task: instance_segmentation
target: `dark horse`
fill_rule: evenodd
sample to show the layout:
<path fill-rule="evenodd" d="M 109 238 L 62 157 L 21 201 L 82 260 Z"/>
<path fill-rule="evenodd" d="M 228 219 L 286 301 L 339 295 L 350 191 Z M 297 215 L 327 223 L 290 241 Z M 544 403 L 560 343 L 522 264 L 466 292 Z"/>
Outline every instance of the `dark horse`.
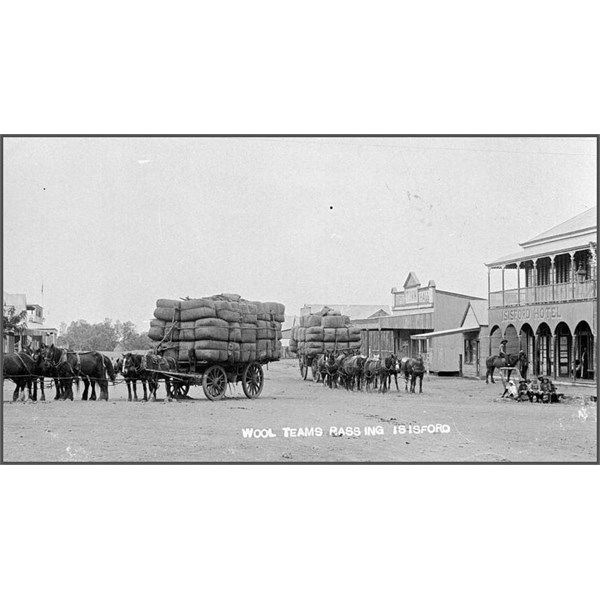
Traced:
<path fill-rule="evenodd" d="M 495 368 L 510 367 L 515 367 L 517 363 L 520 363 L 520 373 L 522 378 L 526 378 L 526 376 L 528 365 L 528 360 L 525 352 L 521 350 L 518 354 L 510 354 L 505 357 L 507 358 L 501 358 L 497 355 L 491 356 L 486 359 L 486 384 L 489 383 L 490 378 L 492 383 L 495 383 L 493 376 Z M 510 380 L 511 370 L 508 371 L 507 379 Z"/>
<path fill-rule="evenodd" d="M 347 390 L 352 390 L 356 389 L 360 391 L 362 382 L 365 357 L 359 354 L 357 355 L 350 356 L 344 361 L 342 369 L 344 374 L 345 386 Z"/>
<path fill-rule="evenodd" d="M 20 399 L 25 400 L 25 390 L 28 390 L 29 397 L 31 397 L 31 386 L 35 378 L 36 364 L 33 358 L 28 354 L 23 352 L 12 354 L 5 354 L 3 361 L 3 377 L 6 379 L 11 379 L 16 385 L 13 395 L 13 401 Z"/>
<path fill-rule="evenodd" d="M 422 382 L 425 369 L 423 358 L 419 356 L 415 358 L 405 357 L 400 360 L 400 369 L 405 378 L 405 391 L 408 391 L 408 384 L 410 379 L 410 392 L 414 393 L 416 386 L 416 380 L 419 379 L 419 393 L 422 393 Z"/>
<path fill-rule="evenodd" d="M 369 358 L 365 360 L 364 365 L 363 374 L 364 372 L 365 390 L 367 392 L 371 389 L 375 389 L 377 386 L 377 381 L 379 377 L 381 369 L 382 363 L 381 359 Z"/>
<path fill-rule="evenodd" d="M 387 373 L 386 389 L 391 389 L 391 380 L 393 376 L 395 383 L 397 391 L 399 391 L 398 382 L 398 374 L 401 370 L 400 366 L 400 362 L 395 354 L 392 354 L 384 359 L 384 366 Z"/>
<path fill-rule="evenodd" d="M 136 382 L 140 381 L 143 388 L 143 400 L 148 401 L 147 388 L 147 383 L 150 383 L 151 374 L 146 371 L 146 364 L 145 357 L 139 354 L 128 353 L 124 354 L 120 365 L 120 369 L 124 377 L 128 392 L 128 401 L 132 401 L 131 387 L 133 387 L 133 400 L 138 401 Z"/>
<path fill-rule="evenodd" d="M 166 372 L 177 370 L 177 363 L 175 359 L 171 357 L 164 357 L 149 351 L 143 358 L 145 359 L 145 369 L 149 369 L 148 374 L 150 393 L 150 399 L 156 400 L 156 394 L 159 385 L 158 383 L 159 379 L 163 379 L 165 383 L 167 401 L 171 401 L 175 396 L 175 391 L 176 387 L 171 378 Z M 160 370 L 161 373 L 155 372 Z"/>
<path fill-rule="evenodd" d="M 89 399 L 92 401 L 96 400 L 95 383 L 97 382 L 100 389 L 99 399 L 108 401 L 108 377 L 113 383 L 115 380 L 115 374 L 112 362 L 108 357 L 98 352 L 93 351 L 77 353 L 79 357 L 80 363 L 79 373 L 84 384 L 84 388 L 82 400 L 87 400 L 89 387 L 91 384 L 91 394 Z"/>
<path fill-rule="evenodd" d="M 70 352 L 66 349 L 57 347 L 53 344 L 43 348 L 41 352 L 41 356 L 43 360 L 43 368 L 45 372 L 50 374 L 54 377 L 57 388 L 57 394 L 56 399 L 69 399 L 73 400 L 73 394 L 72 385 L 74 380 L 78 375 L 79 360 L 74 352 Z"/>
<path fill-rule="evenodd" d="M 337 386 L 338 364 L 334 352 L 328 350 L 323 356 L 318 359 L 317 367 L 321 375 L 323 384 L 331 388 Z"/>

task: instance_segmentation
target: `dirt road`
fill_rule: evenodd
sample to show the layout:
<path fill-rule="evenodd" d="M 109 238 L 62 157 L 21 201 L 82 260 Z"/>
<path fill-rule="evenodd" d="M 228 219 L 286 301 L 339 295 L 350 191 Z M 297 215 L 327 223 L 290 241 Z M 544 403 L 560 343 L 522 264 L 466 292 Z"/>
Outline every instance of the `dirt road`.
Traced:
<path fill-rule="evenodd" d="M 109 402 L 53 401 L 51 389 L 45 402 L 12 402 L 13 383 L 4 384 L 4 460 L 8 462 L 139 462 L 528 462 L 596 462 L 597 408 L 588 398 L 597 392 L 590 388 L 566 387 L 559 389 L 568 396 L 564 403 L 548 405 L 524 403 L 499 399 L 503 387 L 469 379 L 425 377 L 423 394 L 410 394 L 404 391 L 383 394 L 332 390 L 300 378 L 296 360 L 269 364 L 261 397 L 248 401 L 239 386 L 228 393 L 228 398 L 214 403 L 206 400 L 200 387 L 190 390 L 195 400 L 172 402 L 126 402 L 127 393 L 123 382 L 109 388 Z M 162 385 L 158 399 L 165 395 Z"/>

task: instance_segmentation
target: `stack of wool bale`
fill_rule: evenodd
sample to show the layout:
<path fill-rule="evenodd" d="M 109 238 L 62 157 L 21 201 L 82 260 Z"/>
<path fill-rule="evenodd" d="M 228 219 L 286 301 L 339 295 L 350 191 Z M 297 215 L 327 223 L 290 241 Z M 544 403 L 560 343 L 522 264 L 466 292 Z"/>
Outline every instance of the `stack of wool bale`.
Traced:
<path fill-rule="evenodd" d="M 361 345 L 361 334 L 359 328 L 351 326 L 349 317 L 326 307 L 318 313 L 300 317 L 300 323 L 292 328 L 290 343 L 289 347 L 291 352 L 302 355 L 313 356 L 329 351 L 336 352 L 351 349 L 351 350 L 360 349 Z"/>
<path fill-rule="evenodd" d="M 220 362 L 245 362 L 256 361 L 265 362 L 279 360 L 281 356 L 281 331 L 285 309 L 284 305 L 276 302 L 262 302 L 248 301 L 235 294 L 223 294 L 197 299 L 179 300 L 158 299 L 148 335 L 153 340 L 158 342 L 164 356 L 171 356 L 181 361 L 189 360 L 189 351 L 193 349 L 197 361 Z"/>

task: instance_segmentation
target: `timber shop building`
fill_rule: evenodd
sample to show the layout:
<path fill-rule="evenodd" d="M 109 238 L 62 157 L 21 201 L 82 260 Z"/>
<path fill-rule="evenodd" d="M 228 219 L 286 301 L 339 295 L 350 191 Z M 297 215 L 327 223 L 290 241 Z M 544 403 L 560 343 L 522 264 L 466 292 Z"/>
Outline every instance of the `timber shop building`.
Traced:
<path fill-rule="evenodd" d="M 595 380 L 597 376 L 595 343 L 597 324 L 597 219 L 594 207 L 520 244 L 520 251 L 487 263 L 488 271 L 488 316 L 490 339 L 489 354 L 497 354 L 502 339 L 507 339 L 507 353 L 517 353 L 521 348 L 528 354 L 530 365 L 529 375 L 545 375 L 558 379 L 562 378 Z"/>

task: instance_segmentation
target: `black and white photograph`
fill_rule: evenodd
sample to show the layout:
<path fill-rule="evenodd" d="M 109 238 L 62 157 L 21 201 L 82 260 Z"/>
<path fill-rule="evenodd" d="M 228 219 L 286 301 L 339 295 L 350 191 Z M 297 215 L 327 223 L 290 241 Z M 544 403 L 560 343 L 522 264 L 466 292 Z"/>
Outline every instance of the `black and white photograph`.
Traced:
<path fill-rule="evenodd" d="M 231 136 L 6 136 L 3 141 L 3 415 L 3 461 L 15 463 L 586 463 L 597 462 L 597 138 L 593 136 Z"/>
<path fill-rule="evenodd" d="M 597 22 L 595 3 L 482 2 L 322 2 L 193 1 L 2 3 L 0 126 L 0 199 L 2 206 L 2 401 L 0 405 L 0 482 L 2 594 L 9 599 L 254 598 L 560 599 L 597 597 L 594 563 L 598 535 L 597 300 L 598 109 Z"/>

